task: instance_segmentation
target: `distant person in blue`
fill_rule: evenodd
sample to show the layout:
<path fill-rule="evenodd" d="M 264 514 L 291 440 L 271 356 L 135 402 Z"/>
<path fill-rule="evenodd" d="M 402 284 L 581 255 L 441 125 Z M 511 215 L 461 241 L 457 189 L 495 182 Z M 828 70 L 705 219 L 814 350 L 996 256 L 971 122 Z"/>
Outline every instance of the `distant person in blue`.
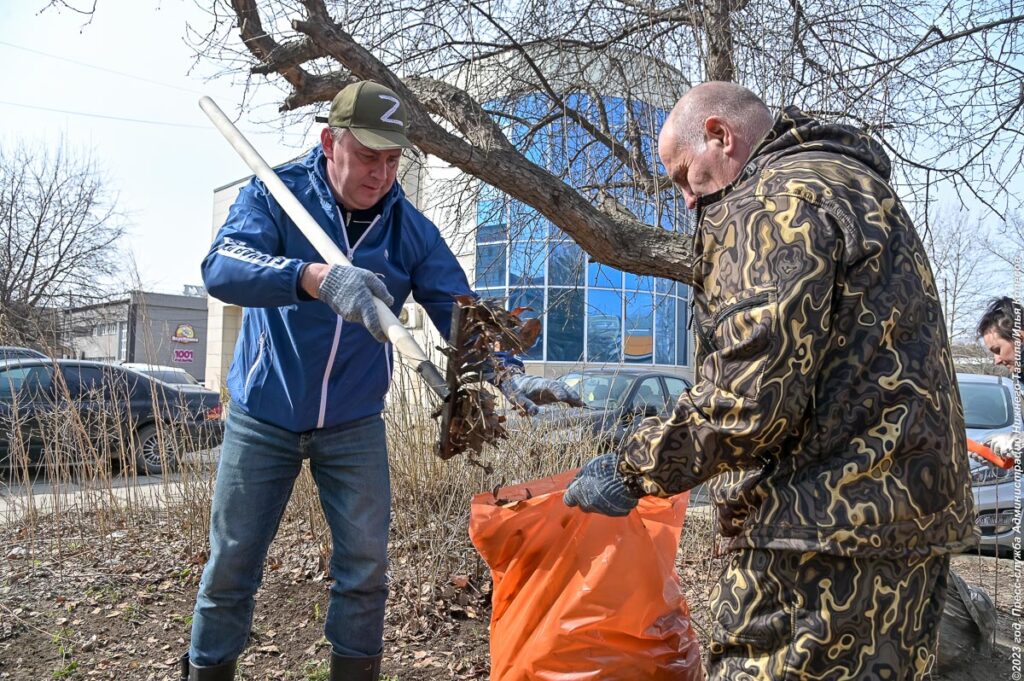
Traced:
<path fill-rule="evenodd" d="M 226 681 L 234 678 L 235 662 L 246 644 L 267 550 L 275 535 L 303 460 L 307 458 L 332 535 L 331 591 L 324 632 L 332 645 L 331 680 L 378 680 L 382 649 L 390 504 L 388 457 L 382 411 L 392 372 L 392 353 L 371 299 L 376 295 L 396 312 L 410 294 L 425 309 L 442 336 L 448 337 L 454 296 L 472 294 L 467 278 L 437 228 L 405 198 L 396 176 L 402 149 L 412 146 L 406 136 L 406 111 L 395 91 L 366 80 L 346 87 L 334 98 L 319 145 L 302 160 L 279 168 L 278 175 L 352 261 L 353 267 L 327 266 L 260 181 L 255 179 L 242 189 L 201 268 L 209 294 L 246 309 L 227 383 L 231 398 L 211 512 L 210 555 L 202 576 L 194 612 L 190 650 L 181 660 L 182 681 Z M 524 375 L 521 361 L 511 359 L 499 388 L 531 414 L 539 403 L 558 401 L 583 406 L 577 395 L 560 382 Z"/>

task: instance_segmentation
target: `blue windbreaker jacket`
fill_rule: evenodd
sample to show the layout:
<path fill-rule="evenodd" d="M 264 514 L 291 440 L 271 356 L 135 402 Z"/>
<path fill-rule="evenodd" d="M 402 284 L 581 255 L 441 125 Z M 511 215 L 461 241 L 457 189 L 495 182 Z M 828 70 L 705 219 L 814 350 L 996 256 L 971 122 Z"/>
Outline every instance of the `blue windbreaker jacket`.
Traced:
<path fill-rule="evenodd" d="M 220 300 L 246 308 L 227 383 L 234 405 L 257 419 L 294 432 L 331 427 L 381 412 L 391 376 L 391 346 L 377 342 L 361 324 L 345 322 L 323 302 L 298 298 L 298 278 L 304 262 L 324 262 L 260 181 L 254 178 L 239 194 L 201 267 L 207 291 Z M 277 174 L 355 265 L 380 274 L 395 300 L 392 310 L 397 313 L 410 293 L 447 339 L 454 296 L 471 293 L 466 276 L 436 227 L 407 201 L 398 181 L 384 199 L 382 213 L 355 244 L 349 244 L 336 203 L 327 183 L 323 151 L 317 146 L 302 160 L 277 168 Z"/>

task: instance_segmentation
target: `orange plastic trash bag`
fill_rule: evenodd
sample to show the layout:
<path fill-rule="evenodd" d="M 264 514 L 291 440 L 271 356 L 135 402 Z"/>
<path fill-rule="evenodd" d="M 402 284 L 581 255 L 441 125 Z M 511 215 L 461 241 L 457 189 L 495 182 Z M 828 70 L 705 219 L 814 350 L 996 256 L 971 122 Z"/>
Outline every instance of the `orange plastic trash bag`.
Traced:
<path fill-rule="evenodd" d="M 699 681 L 703 678 L 699 648 L 674 564 L 688 499 L 687 493 L 670 499 L 645 498 L 626 518 L 610 518 L 564 506 L 561 496 L 576 472 L 572 471 L 552 477 L 498 490 L 498 499 L 490 493 L 473 497 L 469 536 L 491 569 L 493 581 L 493 613 L 490 626 L 491 681 L 633 681 L 646 680 Z"/>

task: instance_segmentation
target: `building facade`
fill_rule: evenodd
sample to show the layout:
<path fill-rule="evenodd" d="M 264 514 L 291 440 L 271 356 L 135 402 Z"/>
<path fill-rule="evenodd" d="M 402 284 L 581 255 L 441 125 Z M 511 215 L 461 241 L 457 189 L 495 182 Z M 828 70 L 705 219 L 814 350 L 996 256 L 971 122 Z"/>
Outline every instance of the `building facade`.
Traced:
<path fill-rule="evenodd" d="M 403 157 L 399 178 L 409 200 L 437 225 L 466 272 L 472 286 L 482 296 L 500 299 L 509 308 L 531 308 L 525 315 L 541 317 L 544 331 L 525 357 L 527 372 L 555 376 L 589 367 L 646 366 L 692 378 L 688 287 L 675 282 L 623 272 L 593 261 L 567 235 L 531 208 L 468 176 L 437 158 L 411 152 Z M 629 174 L 595 144 L 589 132 L 565 119 L 545 125 L 551 114 L 544 98 L 526 90 L 489 102 L 488 110 L 508 112 L 507 117 L 495 116 L 510 140 L 531 159 L 574 187 L 616 185 L 611 196 L 645 223 L 675 232 L 689 229 L 689 215 L 681 199 L 652 198 L 623 182 Z M 642 153 L 656 168 L 656 134 L 679 93 L 652 80 L 652 69 L 629 73 L 592 59 L 588 78 L 601 83 L 600 96 L 589 86 L 566 98 L 566 105 L 590 115 L 600 115 L 615 135 L 625 133 L 627 126 L 641 130 Z M 209 344 L 206 381 L 211 386 L 224 384 L 241 321 L 241 309 L 211 299 L 209 306 Z M 419 306 L 409 299 L 403 307 L 401 319 L 425 349 L 431 350 L 442 342 Z M 490 70 L 511 71 L 517 66 L 497 58 L 488 63 L 478 63 L 470 73 L 451 75 L 453 82 L 479 97 L 487 89 L 478 78 Z M 245 178 L 214 191 L 213 233 L 220 227 Z M 560 52 L 535 59 L 557 74 L 567 53 Z M 646 77 L 652 86 L 638 95 L 636 83 Z M 659 66 L 662 79 L 676 77 Z"/>
<path fill-rule="evenodd" d="M 482 296 L 504 298 L 510 307 L 531 307 L 533 316 L 543 312 L 544 333 L 526 358 L 562 370 L 597 364 L 657 365 L 660 369 L 688 374 L 690 353 L 687 330 L 689 287 L 668 280 L 636 275 L 594 262 L 565 233 L 531 208 L 484 185 L 480 191 L 473 231 L 475 246 L 473 268 L 475 288 Z M 549 113 L 535 95 L 524 95 L 513 100 L 506 133 L 533 160 L 574 186 L 593 185 L 599 180 L 608 185 L 622 185 L 610 195 L 645 223 L 680 232 L 689 226 L 689 214 L 675 201 L 656 202 L 627 185 L 624 169 L 607 166 L 607 155 L 586 153 L 593 138 L 577 124 L 565 121 L 539 134 L 534 127 Z M 595 98 L 578 93 L 567 98 L 567 106 L 583 112 L 599 107 L 612 132 L 621 135 L 629 121 L 648 130 L 643 154 L 652 155 L 651 143 L 664 118 L 664 110 L 611 95 Z"/>
<path fill-rule="evenodd" d="M 205 379 L 208 346 L 207 327 L 207 297 L 203 295 L 178 295 L 137 291 L 131 291 L 123 297 L 109 302 L 67 308 L 63 311 L 62 332 L 64 353 L 70 357 L 115 363 L 132 362 L 180 367 L 201 381 Z"/>

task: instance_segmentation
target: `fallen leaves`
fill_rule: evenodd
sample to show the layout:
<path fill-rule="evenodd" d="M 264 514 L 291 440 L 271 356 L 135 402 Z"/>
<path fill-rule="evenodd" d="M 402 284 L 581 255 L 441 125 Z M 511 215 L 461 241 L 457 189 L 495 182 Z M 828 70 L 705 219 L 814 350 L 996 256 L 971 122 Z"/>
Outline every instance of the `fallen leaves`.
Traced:
<path fill-rule="evenodd" d="M 449 396 L 433 417 L 441 419 L 441 438 L 436 452 L 443 460 L 466 452 L 471 462 L 490 470 L 478 457 L 486 444 L 492 444 L 507 436 L 504 415 L 497 413 L 497 401 L 490 387 L 484 384 L 491 380 L 498 383 L 504 370 L 495 352 L 521 353 L 534 345 L 541 328 L 538 319 L 523 320 L 520 316 L 530 308 L 517 308 L 511 311 L 505 310 L 499 301 L 459 295 L 453 319 L 452 344 L 440 350 L 448 357 L 447 381 Z"/>
<path fill-rule="evenodd" d="M 5 554 L 16 548 L 31 550 L 30 559 L 0 560 L 0 681 L 30 678 L 52 678 L 55 672 L 75 666 L 72 678 L 153 681 L 177 681 L 178 657 L 188 648 L 194 600 L 206 553 L 187 550 L 188 541 L 174 524 L 158 520 L 132 529 L 123 537 L 102 542 L 111 532 L 98 533 L 95 543 L 83 536 L 84 548 L 60 560 L 40 557 L 55 555 L 41 549 L 38 536 L 18 539 L 11 530 L 0 529 Z M 436 583 L 426 584 L 410 578 L 421 562 L 416 545 L 398 546 L 392 564 L 392 584 L 387 613 L 384 673 L 409 681 L 444 679 L 467 681 L 485 679 L 489 673 L 487 632 L 490 584 L 460 570 L 438 576 Z M 306 523 L 289 520 L 282 526 L 270 552 L 263 586 L 258 595 L 250 642 L 239 662 L 240 680 L 293 679 L 309 664 L 325 670 L 331 646 L 322 635 L 331 581 L 327 573 L 329 544 Z"/>

